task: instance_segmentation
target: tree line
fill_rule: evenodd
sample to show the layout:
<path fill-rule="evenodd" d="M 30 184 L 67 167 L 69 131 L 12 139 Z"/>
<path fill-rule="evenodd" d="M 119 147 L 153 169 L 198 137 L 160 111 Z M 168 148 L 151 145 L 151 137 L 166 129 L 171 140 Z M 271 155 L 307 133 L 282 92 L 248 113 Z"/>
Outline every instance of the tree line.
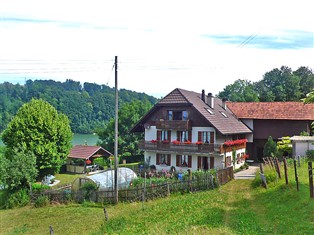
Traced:
<path fill-rule="evenodd" d="M 282 66 L 281 68 L 276 68 L 270 71 L 265 73 L 262 80 L 256 82 L 252 82 L 248 80 L 242 79 L 238 79 L 232 84 L 226 86 L 223 91 L 219 92 L 218 95 L 219 98 L 226 98 L 230 101 L 237 102 L 254 102 L 291 101 L 299 101 L 304 98 L 309 93 L 314 89 L 314 74 L 311 68 L 302 66 L 294 71 L 290 68 L 286 66 Z"/>
<path fill-rule="evenodd" d="M 38 99 L 42 99 L 50 103 L 58 111 L 68 116 L 72 132 L 77 133 L 93 133 L 100 129 L 114 116 L 115 104 L 115 89 L 108 86 L 85 82 L 83 85 L 79 82 L 68 79 L 64 82 L 59 82 L 51 80 L 27 80 L 24 85 L 14 84 L 7 82 L 0 84 L 0 133 L 4 130 L 19 108 L 24 104 L 28 102 L 33 98 Z M 140 101 L 144 103 L 155 104 L 157 99 L 144 93 L 140 93 L 123 89 L 119 89 L 119 104 L 122 105 L 134 101 Z"/>

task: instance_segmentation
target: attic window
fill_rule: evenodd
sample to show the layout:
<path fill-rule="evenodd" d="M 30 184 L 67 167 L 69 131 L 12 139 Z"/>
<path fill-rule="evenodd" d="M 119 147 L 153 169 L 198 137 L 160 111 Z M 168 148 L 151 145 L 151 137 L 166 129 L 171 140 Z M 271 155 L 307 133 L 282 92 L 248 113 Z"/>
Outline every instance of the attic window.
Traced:
<path fill-rule="evenodd" d="M 214 115 L 213 111 L 208 108 L 204 108 L 212 115 Z"/>
<path fill-rule="evenodd" d="M 226 118 L 228 118 L 228 116 L 223 112 L 219 112 Z"/>

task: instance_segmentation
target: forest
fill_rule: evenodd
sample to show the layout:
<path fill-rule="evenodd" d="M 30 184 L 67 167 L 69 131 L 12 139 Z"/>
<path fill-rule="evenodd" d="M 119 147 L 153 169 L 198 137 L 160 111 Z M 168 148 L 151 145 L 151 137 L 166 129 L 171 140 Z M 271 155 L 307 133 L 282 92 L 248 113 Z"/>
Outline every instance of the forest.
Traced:
<path fill-rule="evenodd" d="M 232 84 L 226 86 L 223 91 L 219 92 L 218 97 L 222 98 L 226 98 L 230 101 L 237 102 L 253 102 L 292 101 L 299 101 L 304 98 L 305 98 L 307 94 L 313 91 L 314 87 L 314 75 L 312 69 L 304 66 L 299 67 L 298 69 L 294 71 L 290 68 L 286 66 L 282 66 L 281 68 L 276 68 L 268 72 L 266 72 L 261 80 L 256 82 L 252 82 L 244 79 L 238 79 Z"/>
<path fill-rule="evenodd" d="M 72 132 L 77 133 L 92 133 L 102 129 L 107 122 L 114 116 L 115 104 L 115 89 L 108 86 L 85 82 L 83 85 L 79 82 L 68 79 L 64 82 L 59 82 L 51 80 L 27 80 L 24 85 L 17 84 L 13 84 L 6 82 L 0 84 L 0 133 L 6 129 L 7 125 L 20 107 L 24 104 L 28 102 L 33 98 L 42 99 L 48 102 L 58 110 L 68 116 Z M 153 105 L 157 102 L 157 99 L 144 93 L 139 93 L 123 89 L 119 89 L 119 106 L 134 101 L 139 101 Z"/>
<path fill-rule="evenodd" d="M 69 119 L 72 132 L 77 133 L 98 133 L 102 131 L 110 119 L 114 117 L 115 103 L 115 89 L 108 86 L 85 82 L 84 84 L 69 79 L 64 82 L 59 82 L 51 80 L 27 80 L 24 85 L 14 84 L 7 82 L 0 84 L 0 134 L 4 130 L 9 122 L 23 104 L 28 102 L 33 98 L 40 98 L 48 102 L 59 111 L 67 115 Z M 314 74 L 311 68 L 303 66 L 294 71 L 290 68 L 286 66 L 274 69 L 265 73 L 262 79 L 256 82 L 252 82 L 244 79 L 238 79 L 232 84 L 227 85 L 217 96 L 220 98 L 226 98 L 230 101 L 239 102 L 289 101 L 300 101 L 309 93 L 313 91 L 314 87 Z M 155 97 L 142 93 L 121 89 L 119 92 L 119 107 L 134 101 L 139 101 L 144 105 L 152 106 L 158 101 Z"/>

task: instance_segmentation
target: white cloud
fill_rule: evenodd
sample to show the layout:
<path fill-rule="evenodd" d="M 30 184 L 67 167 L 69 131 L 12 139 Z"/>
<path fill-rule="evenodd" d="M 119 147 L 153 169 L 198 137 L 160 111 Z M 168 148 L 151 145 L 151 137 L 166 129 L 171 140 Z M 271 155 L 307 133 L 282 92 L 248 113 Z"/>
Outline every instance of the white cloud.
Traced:
<path fill-rule="evenodd" d="M 262 41 L 265 45 L 261 49 L 254 44 L 266 38 L 276 38 L 268 43 L 288 43 L 284 34 L 298 31 L 314 33 L 310 1 L 303 0 L 299 1 L 230 1 L 226 0 L 216 1 L 39 1 L 28 1 L 2 1 L 0 24 L 0 47 L 1 53 L 0 82 L 10 77 L 6 72 L 19 71 L 15 77 L 35 77 L 60 80 L 69 78 L 83 82 L 107 83 L 113 87 L 112 63 L 115 55 L 119 55 L 119 87 L 161 96 L 165 95 L 177 87 L 197 91 L 204 90 L 216 94 L 233 81 L 240 78 L 255 81 L 260 80 L 265 72 L 283 65 L 296 69 L 300 66 L 307 66 L 314 68 L 314 48 L 284 49 L 266 48 L 266 41 Z M 223 35 L 239 43 L 225 43 L 222 39 L 213 40 L 212 35 L 219 36 Z M 257 35 L 253 39 L 239 47 L 252 34 Z M 20 60 L 22 60 L 36 60 L 28 65 Z"/>

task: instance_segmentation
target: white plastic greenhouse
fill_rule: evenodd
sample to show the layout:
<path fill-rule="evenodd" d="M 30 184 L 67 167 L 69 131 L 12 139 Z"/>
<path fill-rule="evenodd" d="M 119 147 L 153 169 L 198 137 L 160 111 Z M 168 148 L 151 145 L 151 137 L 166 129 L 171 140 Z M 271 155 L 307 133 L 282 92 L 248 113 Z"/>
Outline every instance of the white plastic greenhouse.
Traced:
<path fill-rule="evenodd" d="M 72 183 L 72 190 L 74 191 L 78 191 L 81 186 L 87 182 L 92 182 L 96 184 L 99 188 L 97 189 L 102 190 L 109 190 L 113 189 L 114 185 L 114 170 L 106 170 L 106 171 L 99 173 L 78 178 Z M 137 176 L 135 172 L 128 168 L 120 167 L 122 168 L 118 168 L 118 188 L 120 189 L 127 188 L 130 184 L 133 179 L 137 178 Z"/>

